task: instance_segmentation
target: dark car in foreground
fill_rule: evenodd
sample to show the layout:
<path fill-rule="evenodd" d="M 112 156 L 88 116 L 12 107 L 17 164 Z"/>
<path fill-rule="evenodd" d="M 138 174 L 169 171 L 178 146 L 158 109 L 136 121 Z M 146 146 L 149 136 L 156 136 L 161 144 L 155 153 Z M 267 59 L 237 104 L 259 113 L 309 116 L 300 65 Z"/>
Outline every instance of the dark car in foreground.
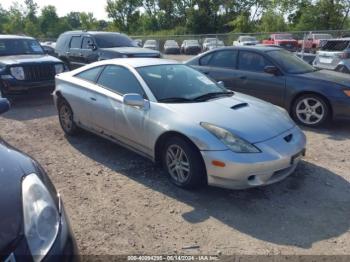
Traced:
<path fill-rule="evenodd" d="M 217 81 L 222 81 L 227 88 L 250 95 L 254 96 L 285 108 L 293 117 L 297 122 L 306 126 L 313 127 L 321 125 L 331 118 L 338 119 L 350 119 L 350 75 L 324 70 L 318 70 L 286 50 L 274 47 L 263 47 L 231 47 L 216 49 L 200 55 L 186 62 L 186 64 L 196 68 Z"/>
<path fill-rule="evenodd" d="M 36 39 L 30 37 L 11 35 L 0 35 L 0 97 L 22 93 L 26 91 L 53 91 L 54 87 L 54 79 L 56 74 L 61 73 L 66 70 L 66 69 L 62 61 L 52 56 L 47 55 Z"/>
<path fill-rule="evenodd" d="M 9 145 L 4 141 L 0 139 L 0 208 L 1 212 L 0 227 L 0 261 L 6 261 L 10 262 L 19 261 L 72 261 L 77 260 L 77 250 L 75 240 L 73 235 L 60 197 L 48 176 L 40 165 L 33 159 Z M 0 114 L 6 112 L 10 106 L 8 100 L 0 97 Z"/>
<path fill-rule="evenodd" d="M 160 57 L 160 52 L 139 47 L 137 43 L 130 38 L 125 34 L 110 32 L 86 31 L 69 31 L 60 35 L 56 43 L 55 50 L 57 56 L 68 65 L 71 70 L 87 64 L 98 61 L 116 58 L 137 57 L 151 57 L 156 58 Z"/>

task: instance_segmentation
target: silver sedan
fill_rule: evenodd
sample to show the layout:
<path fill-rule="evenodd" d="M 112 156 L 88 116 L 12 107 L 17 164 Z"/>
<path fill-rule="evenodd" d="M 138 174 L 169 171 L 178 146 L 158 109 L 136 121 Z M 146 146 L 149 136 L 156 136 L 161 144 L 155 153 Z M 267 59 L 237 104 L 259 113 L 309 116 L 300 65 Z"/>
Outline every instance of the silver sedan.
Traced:
<path fill-rule="evenodd" d="M 306 137 L 290 118 L 285 110 L 252 97 L 230 91 L 199 72 L 187 66 L 171 60 L 139 58 L 126 58 L 97 62 L 70 72 L 63 73 L 56 76 L 56 86 L 54 97 L 58 111 L 60 124 L 67 135 L 76 135 L 80 129 L 84 129 L 122 145 L 154 161 L 162 164 L 172 182 L 181 187 L 189 188 L 205 184 L 234 189 L 239 189 L 267 185 L 282 180 L 292 173 L 305 153 Z"/>

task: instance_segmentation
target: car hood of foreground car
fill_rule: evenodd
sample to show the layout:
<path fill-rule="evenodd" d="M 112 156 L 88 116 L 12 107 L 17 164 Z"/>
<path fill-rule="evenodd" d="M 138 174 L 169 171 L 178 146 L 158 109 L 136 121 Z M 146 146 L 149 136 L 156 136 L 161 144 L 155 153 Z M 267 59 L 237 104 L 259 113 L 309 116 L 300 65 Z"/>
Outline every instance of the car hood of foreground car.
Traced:
<path fill-rule="evenodd" d="M 327 70 L 320 70 L 312 72 L 298 75 L 301 77 L 320 81 L 326 81 L 341 85 L 343 86 L 350 87 L 350 75 L 339 72 Z"/>
<path fill-rule="evenodd" d="M 265 141 L 282 133 L 294 127 L 295 123 L 291 119 L 284 109 L 280 109 L 273 105 L 263 101 L 243 94 L 235 93 L 234 96 L 230 97 L 214 99 L 206 102 L 173 104 L 167 104 L 169 109 L 182 115 L 181 117 L 196 123 L 206 122 L 226 129 L 230 131 L 234 134 L 246 140 L 251 143 L 256 143 Z"/>
<path fill-rule="evenodd" d="M 134 54 L 139 55 L 144 55 L 155 56 L 159 55 L 159 51 L 149 49 L 145 48 L 137 47 L 116 47 L 112 48 L 100 48 L 101 51 L 108 52 L 120 53 L 123 54 L 130 55 Z"/>
<path fill-rule="evenodd" d="M 32 55 L 20 55 L 4 56 L 0 56 L 0 64 L 11 65 L 15 64 L 28 63 L 62 63 L 62 61 L 57 58 L 44 54 L 36 54 Z"/>
<path fill-rule="evenodd" d="M 20 236 L 23 229 L 22 224 L 23 224 L 22 213 L 22 201 L 21 197 L 22 193 L 22 179 L 25 174 L 29 174 L 33 172 L 32 167 L 33 165 L 31 159 L 25 155 L 17 151 L 0 139 L 0 210 L 1 214 L 0 223 L 0 254 L 3 254 L 10 245 Z"/>

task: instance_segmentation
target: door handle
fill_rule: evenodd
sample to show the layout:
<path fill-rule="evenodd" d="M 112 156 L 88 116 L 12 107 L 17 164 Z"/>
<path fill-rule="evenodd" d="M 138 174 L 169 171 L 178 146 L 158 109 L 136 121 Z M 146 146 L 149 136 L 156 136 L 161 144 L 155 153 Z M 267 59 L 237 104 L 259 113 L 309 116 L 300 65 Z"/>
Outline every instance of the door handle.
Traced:
<path fill-rule="evenodd" d="M 207 71 L 205 71 L 201 73 L 204 73 L 202 74 L 209 75 L 209 72 Z"/>
<path fill-rule="evenodd" d="M 97 99 L 93 97 L 90 97 L 90 100 L 95 101 L 97 101 Z"/>
<path fill-rule="evenodd" d="M 82 53 L 78 53 L 80 54 L 78 55 L 82 57 L 84 55 Z"/>
<path fill-rule="evenodd" d="M 71 52 L 67 51 L 66 54 L 69 55 L 70 53 Z"/>
<path fill-rule="evenodd" d="M 248 79 L 247 78 L 247 76 L 240 76 L 239 79 L 244 80 Z"/>

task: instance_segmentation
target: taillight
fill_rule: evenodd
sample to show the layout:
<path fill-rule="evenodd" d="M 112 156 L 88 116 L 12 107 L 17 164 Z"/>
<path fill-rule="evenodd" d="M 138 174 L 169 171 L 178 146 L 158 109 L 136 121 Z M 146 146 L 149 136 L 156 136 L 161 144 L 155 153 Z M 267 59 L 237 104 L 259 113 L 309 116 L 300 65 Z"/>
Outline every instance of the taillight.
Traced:
<path fill-rule="evenodd" d="M 345 59 L 349 59 L 350 57 L 350 51 L 345 51 L 340 54 L 340 58 Z"/>

